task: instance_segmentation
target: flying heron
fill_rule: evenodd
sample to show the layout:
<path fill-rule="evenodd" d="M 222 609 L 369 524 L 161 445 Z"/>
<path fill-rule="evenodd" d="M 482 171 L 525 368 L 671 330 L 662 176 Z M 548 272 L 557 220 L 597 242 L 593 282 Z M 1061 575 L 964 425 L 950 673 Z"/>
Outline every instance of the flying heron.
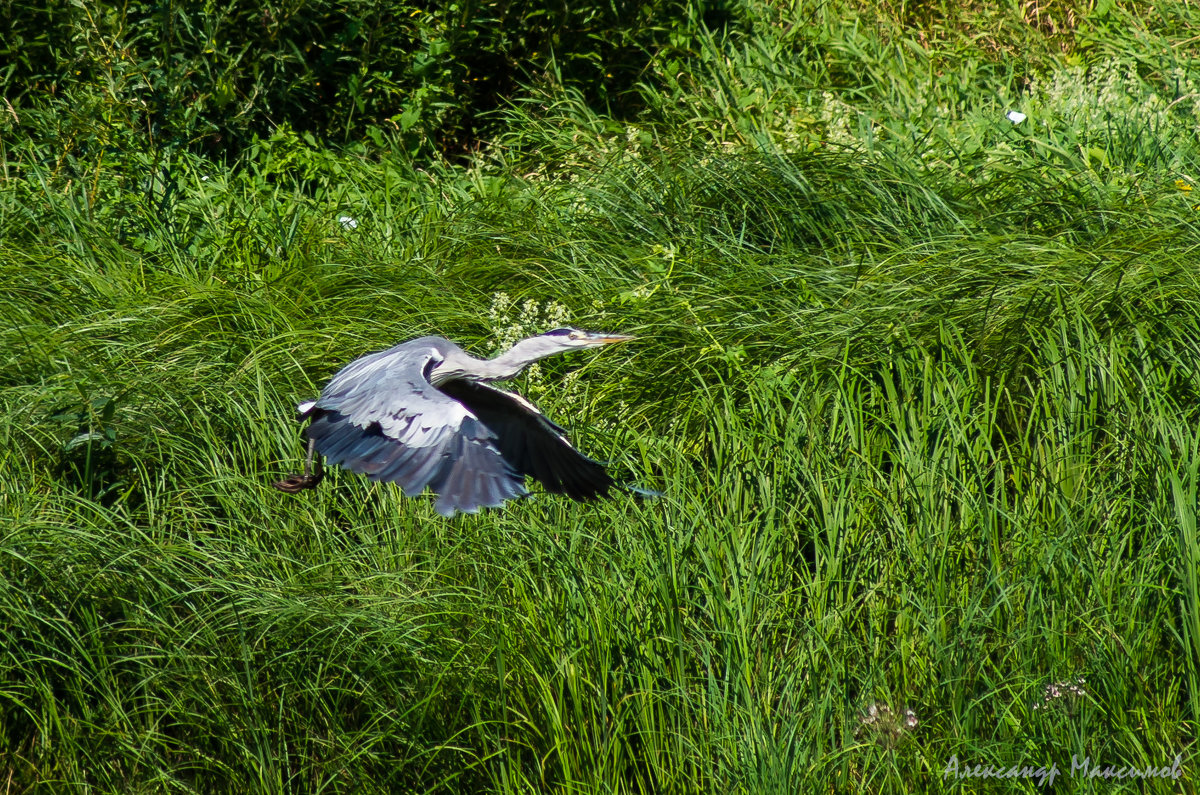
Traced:
<path fill-rule="evenodd" d="M 426 336 L 356 359 L 336 374 L 316 399 L 298 404 L 298 420 L 307 420 L 308 453 L 304 472 L 272 484 L 288 494 L 314 488 L 323 480 L 322 455 L 331 463 L 378 481 L 398 483 L 409 497 L 420 494 L 428 485 L 438 496 L 435 509 L 444 516 L 502 505 L 508 499 L 525 495 L 525 476 L 531 476 L 552 493 L 562 493 L 575 500 L 592 500 L 605 495 L 615 483 L 602 464 L 583 455 L 568 442 L 565 430 L 542 414 L 533 404 L 518 395 L 490 386 L 489 382 L 513 378 L 530 363 L 555 354 L 634 339 L 630 336 L 558 328 L 520 341 L 492 360 L 476 359 L 442 336 Z"/>

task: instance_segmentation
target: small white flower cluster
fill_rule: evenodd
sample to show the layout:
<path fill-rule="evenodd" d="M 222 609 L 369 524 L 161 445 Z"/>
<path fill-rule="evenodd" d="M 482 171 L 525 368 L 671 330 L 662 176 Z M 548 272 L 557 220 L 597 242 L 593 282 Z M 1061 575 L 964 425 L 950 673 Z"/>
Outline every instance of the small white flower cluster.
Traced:
<path fill-rule="evenodd" d="M 1135 64 L 1110 59 L 1090 66 L 1070 66 L 1055 71 L 1043 78 L 1036 78 L 1031 82 L 1025 103 L 1031 107 L 1042 108 L 1048 117 L 1055 117 L 1084 138 L 1108 139 L 1115 118 L 1125 124 L 1159 133 L 1172 127 L 1185 126 L 1192 114 L 1180 112 L 1189 108 L 1194 112 L 1197 108 L 1197 94 L 1192 93 L 1193 81 L 1187 74 L 1175 74 L 1178 83 L 1156 86 L 1139 76 Z M 1172 102 L 1163 95 L 1173 95 L 1177 90 L 1183 94 Z M 1172 109 L 1176 104 L 1184 104 L 1181 108 Z"/>
<path fill-rule="evenodd" d="M 896 710 L 885 704 L 871 703 L 859 717 L 859 725 L 855 732 L 856 738 L 865 735 L 872 737 L 875 744 L 886 749 L 895 748 L 905 734 L 916 729 L 919 723 L 916 713 L 910 708 Z"/>
<path fill-rule="evenodd" d="M 575 196 L 566 202 L 576 212 L 602 211 L 592 207 L 585 192 L 590 178 L 594 176 L 597 168 L 610 169 L 642 161 L 644 151 L 653 147 L 653 135 L 649 129 L 630 124 L 620 132 L 598 134 L 585 137 L 583 133 L 576 132 L 571 135 L 572 148 L 555 159 L 541 159 L 522 173 L 522 177 L 529 182 L 549 184 L 553 189 L 573 192 Z"/>
<path fill-rule="evenodd" d="M 518 307 L 506 292 L 495 292 L 493 296 L 488 315 L 497 345 L 497 352 L 507 349 L 519 340 L 567 324 L 569 319 L 569 312 L 564 305 L 552 299 L 540 302 L 535 299 L 527 299 Z"/>
<path fill-rule="evenodd" d="M 487 315 L 497 343 L 495 354 L 506 350 L 519 340 L 568 324 L 570 314 L 566 306 L 552 299 L 541 302 L 535 299 L 528 299 L 517 305 L 506 292 L 495 292 Z M 523 390 L 526 397 L 536 402 L 548 389 L 540 364 L 535 362 L 523 370 L 524 385 Z M 583 391 L 577 372 L 570 372 L 554 388 L 556 397 L 568 402 L 580 397 Z"/>
<path fill-rule="evenodd" d="M 621 296 L 632 302 L 643 302 L 651 297 L 656 290 L 656 287 L 649 284 L 641 284 Z"/>
<path fill-rule="evenodd" d="M 821 102 L 817 109 L 818 120 L 824 125 L 826 141 L 845 146 L 854 146 L 857 142 L 857 136 L 850 130 L 849 119 L 856 118 L 860 114 L 857 110 L 832 92 L 824 90 L 821 94 Z"/>
<path fill-rule="evenodd" d="M 1087 693 L 1083 686 L 1086 680 L 1082 677 L 1078 677 L 1073 681 L 1063 681 L 1045 685 L 1041 702 L 1033 704 L 1033 710 L 1046 709 L 1051 703 L 1061 699 L 1069 699 L 1064 703 L 1071 705 L 1078 699 L 1085 697 Z"/>

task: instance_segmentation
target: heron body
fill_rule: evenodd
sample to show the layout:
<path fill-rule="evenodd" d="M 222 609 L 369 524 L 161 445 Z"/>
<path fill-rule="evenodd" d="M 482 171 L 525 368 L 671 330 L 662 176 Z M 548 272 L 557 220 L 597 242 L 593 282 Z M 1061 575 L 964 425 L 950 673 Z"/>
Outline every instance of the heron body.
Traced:
<path fill-rule="evenodd" d="M 436 336 L 423 337 L 354 360 L 335 375 L 316 399 L 298 405 L 300 420 L 308 420 L 309 462 L 303 475 L 293 475 L 273 485 L 289 494 L 317 486 L 323 477 L 319 457 L 313 474 L 309 470 L 315 453 L 333 464 L 382 482 L 395 482 L 411 497 L 429 488 L 439 496 L 435 508 L 445 516 L 502 505 L 508 499 L 526 495 L 525 476 L 538 480 L 548 492 L 562 494 L 579 501 L 605 496 L 615 483 L 602 464 L 583 455 L 568 442 L 566 432 L 521 396 L 493 387 L 490 382 L 512 378 L 531 362 L 554 354 L 631 339 L 623 335 L 591 333 L 565 327 L 519 341 L 506 353 L 489 360 L 475 359 L 449 340 Z"/>

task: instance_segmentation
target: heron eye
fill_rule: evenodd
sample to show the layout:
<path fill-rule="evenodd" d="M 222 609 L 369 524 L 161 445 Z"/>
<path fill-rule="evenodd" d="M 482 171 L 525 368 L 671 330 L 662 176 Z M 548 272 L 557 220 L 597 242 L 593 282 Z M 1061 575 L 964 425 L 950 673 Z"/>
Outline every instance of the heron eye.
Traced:
<path fill-rule="evenodd" d="M 568 335 L 569 339 L 575 340 L 579 340 L 585 337 L 584 333 L 577 331 L 573 331 Z"/>

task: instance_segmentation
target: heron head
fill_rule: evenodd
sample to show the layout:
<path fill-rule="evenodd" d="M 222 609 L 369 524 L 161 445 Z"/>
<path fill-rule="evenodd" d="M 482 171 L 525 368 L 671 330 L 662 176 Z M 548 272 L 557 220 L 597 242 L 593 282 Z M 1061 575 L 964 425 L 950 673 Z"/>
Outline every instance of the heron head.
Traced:
<path fill-rule="evenodd" d="M 482 366 L 487 370 L 485 374 L 475 376 L 486 379 L 497 380 L 513 377 L 530 363 L 546 357 L 579 349 L 599 347 L 603 345 L 635 339 L 631 336 L 615 334 L 582 331 L 574 328 L 559 328 L 518 341 L 508 350 Z"/>
<path fill-rule="evenodd" d="M 636 339 L 633 336 L 609 333 L 583 331 L 575 328 L 564 327 L 548 331 L 538 336 L 559 345 L 564 350 L 597 347 L 608 344 Z"/>

